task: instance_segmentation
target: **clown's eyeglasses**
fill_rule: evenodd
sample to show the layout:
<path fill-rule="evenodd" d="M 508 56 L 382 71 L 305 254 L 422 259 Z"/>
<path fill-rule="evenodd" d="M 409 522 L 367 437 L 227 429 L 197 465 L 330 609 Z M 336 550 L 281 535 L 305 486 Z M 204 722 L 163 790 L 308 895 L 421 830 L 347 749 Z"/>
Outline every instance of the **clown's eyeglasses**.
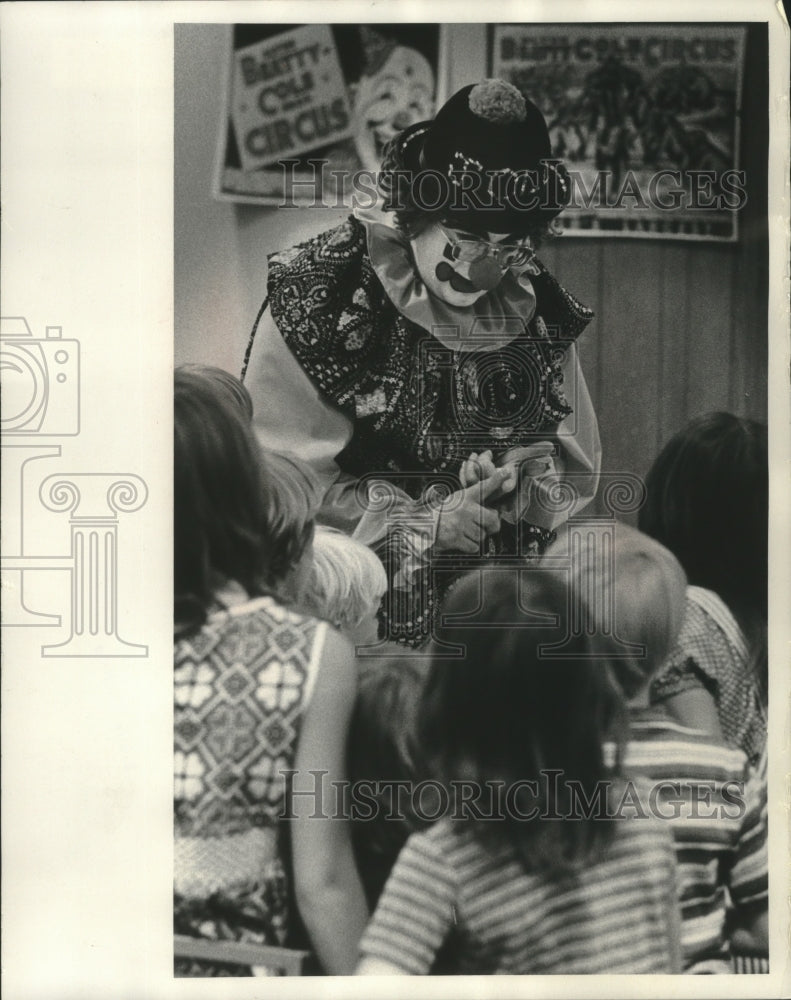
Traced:
<path fill-rule="evenodd" d="M 454 261 L 466 263 L 473 263 L 487 257 L 491 257 L 503 269 L 525 265 L 535 257 L 535 252 L 529 243 L 507 244 L 491 243 L 482 239 L 464 238 L 458 237 L 444 226 L 440 224 L 440 228 L 446 237 L 451 248 L 451 255 Z"/>

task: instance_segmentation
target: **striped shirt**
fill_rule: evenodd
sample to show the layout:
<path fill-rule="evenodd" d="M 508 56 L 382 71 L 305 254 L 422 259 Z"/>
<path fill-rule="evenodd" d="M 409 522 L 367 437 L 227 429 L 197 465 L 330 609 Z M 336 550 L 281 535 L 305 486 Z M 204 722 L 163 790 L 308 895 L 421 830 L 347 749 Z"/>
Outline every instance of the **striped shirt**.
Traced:
<path fill-rule="evenodd" d="M 428 974 L 441 944 L 454 937 L 455 972 L 468 974 L 613 973 L 657 973 L 673 971 L 669 957 L 675 917 L 675 862 L 672 840 L 663 824 L 654 820 L 614 822 L 615 833 L 604 859 L 572 874 L 548 875 L 526 871 L 512 845 L 483 842 L 468 823 L 443 819 L 430 828 L 412 835 L 401 853 L 359 946 L 363 956 L 387 962 L 408 974 Z"/>
<path fill-rule="evenodd" d="M 734 907 L 765 903 L 768 899 L 766 785 L 749 770 L 744 752 L 710 743 L 710 736 L 672 722 L 657 708 L 634 713 L 631 726 L 632 738 L 625 756 L 625 771 L 653 780 L 651 805 L 654 815 L 666 816 L 673 830 L 677 851 L 682 923 L 681 932 L 686 972 L 732 972 L 726 929 L 726 911 L 729 897 Z"/>

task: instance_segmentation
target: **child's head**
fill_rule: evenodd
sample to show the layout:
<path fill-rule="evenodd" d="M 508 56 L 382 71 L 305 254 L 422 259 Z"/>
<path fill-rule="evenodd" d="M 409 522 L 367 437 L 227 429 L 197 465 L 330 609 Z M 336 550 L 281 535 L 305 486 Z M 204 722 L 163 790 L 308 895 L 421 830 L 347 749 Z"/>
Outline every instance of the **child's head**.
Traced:
<path fill-rule="evenodd" d="M 349 730 L 348 751 L 349 776 L 358 788 L 366 787 L 366 794 L 372 798 L 372 815 L 352 824 L 356 860 L 370 906 L 374 907 L 400 851 L 409 835 L 425 824 L 413 807 L 412 791 L 425 774 L 422 755 L 416 736 L 416 718 L 427 662 L 425 657 L 396 654 L 391 657 L 363 656 L 358 659 L 359 677 L 357 696 Z"/>
<path fill-rule="evenodd" d="M 523 788 L 514 798 L 522 815 L 535 807 L 545 816 L 545 807 L 568 807 L 570 791 L 567 782 L 576 780 L 589 796 L 600 782 L 617 775 L 626 722 L 624 700 L 609 670 L 611 647 L 605 642 L 584 640 L 573 656 L 552 653 L 568 632 L 570 617 L 566 582 L 548 572 L 499 569 L 469 575 L 451 592 L 443 608 L 445 618 L 434 651 L 420 709 L 419 738 L 440 780 L 469 780 L 485 787 L 498 780 L 516 789 L 526 781 L 536 781 L 536 789 Z M 594 818 L 566 823 L 524 822 L 506 808 L 506 824 L 491 823 L 489 827 L 509 832 L 523 848 L 522 855 L 537 866 L 558 866 L 592 857 L 609 834 L 609 823 Z M 557 791 L 547 779 L 547 770 L 558 770 L 562 776 Z M 448 644 L 463 648 L 463 655 L 455 658 L 448 654 Z"/>
<path fill-rule="evenodd" d="M 376 642 L 378 628 L 376 615 L 382 598 L 387 589 L 387 579 L 384 566 L 371 549 L 338 530 L 323 526 L 317 526 L 313 541 L 313 562 L 307 572 L 300 601 L 306 611 L 325 619 L 342 631 L 357 645 Z"/>
<path fill-rule="evenodd" d="M 357 697 L 349 736 L 349 764 L 352 778 L 384 781 L 397 780 L 416 780 L 421 774 L 420 756 L 415 738 L 418 706 L 427 667 L 426 657 L 396 654 L 386 657 L 376 656 L 360 657 Z"/>
<path fill-rule="evenodd" d="M 298 484 L 284 481 L 280 460 L 262 454 L 251 427 L 246 390 L 231 375 L 216 368 L 188 367 L 174 372 L 174 573 L 176 620 L 182 628 L 195 627 L 203 622 L 216 590 L 227 581 L 237 581 L 252 595 L 274 588 L 298 562 L 311 536 L 313 515 L 310 500 Z"/>
<path fill-rule="evenodd" d="M 289 603 L 296 603 L 307 579 L 312 561 L 312 544 L 315 528 L 315 517 L 320 505 L 322 495 L 319 481 L 309 465 L 289 453 L 274 452 L 264 448 L 265 473 L 270 485 L 267 518 L 269 545 L 268 571 L 265 580 L 268 587 Z"/>
<path fill-rule="evenodd" d="M 564 555 L 569 564 L 570 584 L 586 603 L 586 614 L 596 629 L 604 633 L 612 628 L 620 641 L 643 648 L 633 656 L 621 654 L 612 660 L 612 670 L 626 698 L 634 699 L 647 689 L 652 676 L 668 656 L 680 632 L 685 608 L 686 577 L 677 559 L 661 544 L 627 525 L 616 523 L 610 561 L 610 550 L 580 545 L 570 551 L 567 536 L 562 537 L 545 553 L 548 559 Z"/>
<path fill-rule="evenodd" d="M 741 621 L 757 616 L 766 620 L 767 598 L 768 512 L 768 462 L 766 425 L 721 412 L 698 417 L 666 444 L 646 477 L 647 499 L 639 515 L 639 528 L 668 547 L 681 562 L 690 583 L 716 591 Z"/>
<path fill-rule="evenodd" d="M 253 413 L 253 403 L 247 388 L 238 378 L 225 370 L 215 366 L 202 365 L 189 363 L 179 366 L 176 373 L 177 384 L 183 386 L 196 385 L 211 386 L 217 395 L 225 397 L 230 404 L 237 407 L 242 415 L 248 423 L 252 423 Z"/>

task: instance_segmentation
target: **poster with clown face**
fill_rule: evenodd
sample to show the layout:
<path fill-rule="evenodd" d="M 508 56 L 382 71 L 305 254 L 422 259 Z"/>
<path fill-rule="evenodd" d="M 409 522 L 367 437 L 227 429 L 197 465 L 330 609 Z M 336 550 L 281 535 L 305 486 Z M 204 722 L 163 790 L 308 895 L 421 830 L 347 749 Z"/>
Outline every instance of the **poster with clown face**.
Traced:
<path fill-rule="evenodd" d="M 315 204 L 349 205 L 360 183 L 372 189 L 386 144 L 405 127 L 431 119 L 445 96 L 442 34 L 446 29 L 439 24 L 315 25 L 238 25 L 230 28 L 230 61 L 215 173 L 214 196 L 220 200 L 280 206 Z"/>

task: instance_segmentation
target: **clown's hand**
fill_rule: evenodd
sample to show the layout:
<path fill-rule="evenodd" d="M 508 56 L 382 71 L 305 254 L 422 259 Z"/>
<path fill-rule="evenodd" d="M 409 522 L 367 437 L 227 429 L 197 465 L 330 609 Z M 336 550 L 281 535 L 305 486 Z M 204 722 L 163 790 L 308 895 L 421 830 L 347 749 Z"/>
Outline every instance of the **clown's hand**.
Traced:
<path fill-rule="evenodd" d="M 535 514 L 537 504 L 540 510 L 546 509 L 547 490 L 550 490 L 564 470 L 562 460 L 554 454 L 554 447 L 551 441 L 545 441 L 526 446 L 520 446 L 510 449 L 501 459 L 505 467 L 511 467 L 517 483 L 516 488 L 509 494 L 495 497 L 499 514 L 504 521 L 512 524 L 524 518 L 529 510 Z"/>
<path fill-rule="evenodd" d="M 473 452 L 466 461 L 462 463 L 459 474 L 460 483 L 463 488 L 488 479 L 497 471 L 491 449 L 479 454 Z M 515 466 L 511 463 L 507 467 L 511 473 L 503 479 L 500 490 L 504 494 L 513 489 L 516 484 Z"/>
<path fill-rule="evenodd" d="M 535 480 L 539 480 L 555 474 L 558 470 L 558 465 L 555 460 L 554 448 L 551 442 L 545 441 L 523 448 L 514 448 L 505 457 L 518 468 L 520 480 L 525 476 Z"/>
<path fill-rule="evenodd" d="M 479 551 L 484 540 L 499 530 L 500 520 L 498 513 L 485 505 L 488 499 L 502 490 L 503 485 L 513 474 L 510 469 L 500 469 L 481 482 L 476 482 L 452 494 L 441 504 L 434 547 L 439 551 L 455 551 L 467 553 L 474 553 Z"/>
<path fill-rule="evenodd" d="M 491 449 L 479 454 L 472 452 L 467 460 L 462 463 L 459 474 L 460 484 L 464 488 L 486 479 L 496 472 Z"/>

